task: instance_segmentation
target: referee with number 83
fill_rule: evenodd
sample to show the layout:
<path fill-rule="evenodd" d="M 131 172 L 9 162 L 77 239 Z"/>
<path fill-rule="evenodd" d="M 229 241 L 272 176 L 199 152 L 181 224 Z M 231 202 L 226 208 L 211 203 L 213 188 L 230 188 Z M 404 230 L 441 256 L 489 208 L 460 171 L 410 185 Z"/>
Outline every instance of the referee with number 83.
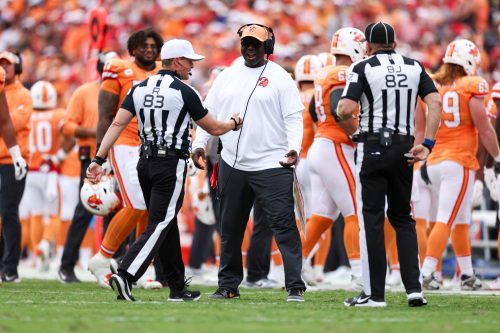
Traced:
<path fill-rule="evenodd" d="M 161 49 L 162 69 L 159 73 L 134 86 L 128 94 L 107 132 L 95 157 L 87 170 L 87 179 L 92 182 L 98 182 L 102 174 L 102 165 L 110 148 L 135 115 L 138 117 L 139 131 L 141 142 L 140 158 L 137 167 L 139 180 L 149 215 L 147 228 L 130 248 L 119 265 L 118 272 L 111 277 L 110 284 L 120 300 L 135 301 L 131 293 L 132 283 L 138 280 L 144 273 L 157 252 L 165 270 L 170 291 L 169 301 L 191 301 L 200 299 L 200 292 L 187 290 L 188 282 L 184 277 L 184 265 L 182 261 L 177 216 L 183 201 L 186 172 L 186 161 L 189 157 L 191 148 L 191 137 L 190 132 L 193 120 L 206 131 L 215 136 L 219 136 L 231 130 L 241 129 L 242 123 L 238 113 L 234 113 L 229 121 L 217 121 L 204 107 L 196 90 L 181 81 L 188 79 L 195 62 L 205 58 L 195 53 L 190 42 L 186 40 L 173 39 L 165 43 Z"/>
<path fill-rule="evenodd" d="M 385 307 L 384 291 L 387 262 L 384 244 L 384 218 L 386 197 L 388 206 L 387 215 L 396 232 L 402 279 L 406 290 L 409 306 L 420 306 L 428 304 L 422 293 L 418 257 L 418 246 L 414 220 L 411 215 L 410 204 L 414 162 L 426 159 L 434 145 L 434 139 L 439 125 L 441 109 L 441 98 L 432 80 L 418 61 L 397 54 L 394 50 L 396 46 L 394 28 L 388 24 L 380 22 L 368 25 L 365 30 L 369 57 L 353 64 L 349 68 L 347 82 L 337 109 L 338 116 L 346 122 L 355 122 L 352 116 L 359 106 L 358 133 L 352 137 L 357 144 L 355 159 L 356 171 L 357 211 L 360 229 L 360 243 L 363 285 L 363 291 L 359 296 L 348 299 L 343 303 L 347 306 L 362 307 Z M 418 97 L 422 98 L 428 107 L 425 138 L 423 143 L 414 146 L 414 117 Z"/>

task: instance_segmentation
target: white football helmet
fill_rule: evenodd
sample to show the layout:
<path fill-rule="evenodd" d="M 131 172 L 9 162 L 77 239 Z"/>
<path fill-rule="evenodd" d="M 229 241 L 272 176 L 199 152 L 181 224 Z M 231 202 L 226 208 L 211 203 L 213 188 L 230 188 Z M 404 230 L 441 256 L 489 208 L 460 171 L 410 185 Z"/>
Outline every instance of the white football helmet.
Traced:
<path fill-rule="evenodd" d="M 333 55 L 337 54 L 349 56 L 353 62 L 363 59 L 366 53 L 366 49 L 365 36 L 363 32 L 358 29 L 348 27 L 350 28 L 342 28 L 336 31 L 332 37 L 331 48 L 331 52 Z"/>
<path fill-rule="evenodd" d="M 115 183 L 113 177 L 109 176 L 103 176 L 97 185 L 86 180 L 80 191 L 80 198 L 83 205 L 88 211 L 95 215 L 99 215 L 103 216 L 107 215 L 116 209 L 121 203 L 119 198 L 115 191 Z"/>
<path fill-rule="evenodd" d="M 481 59 L 479 50 L 474 43 L 468 40 L 464 39 L 460 39 L 452 42 L 448 45 L 443 62 L 448 63 L 455 64 L 463 67 L 467 75 L 474 75 L 478 66 L 479 66 Z"/>
<path fill-rule="evenodd" d="M 317 71 L 323 67 L 319 59 L 316 55 L 303 55 L 297 62 L 295 66 L 295 82 L 308 81 L 314 81 L 314 78 Z"/>
<path fill-rule="evenodd" d="M 330 53 L 326 52 L 323 52 L 319 54 L 317 56 L 321 63 L 322 67 L 331 66 L 329 65 L 335 66 L 336 62 L 336 60 L 334 56 Z"/>
<path fill-rule="evenodd" d="M 32 86 L 30 91 L 33 103 L 33 109 L 52 109 L 56 107 L 57 103 L 57 93 L 54 87 L 50 82 L 41 80 L 43 81 L 38 81 Z"/>

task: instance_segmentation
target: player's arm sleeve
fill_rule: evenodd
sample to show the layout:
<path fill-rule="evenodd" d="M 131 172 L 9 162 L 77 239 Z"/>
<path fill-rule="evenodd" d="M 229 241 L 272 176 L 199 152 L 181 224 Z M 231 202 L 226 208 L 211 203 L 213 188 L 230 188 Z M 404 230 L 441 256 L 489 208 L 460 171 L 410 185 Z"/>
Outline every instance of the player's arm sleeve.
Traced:
<path fill-rule="evenodd" d="M 429 94 L 434 92 L 438 92 L 438 91 L 433 81 L 425 70 L 423 66 L 418 62 L 417 62 L 421 69 L 420 79 L 418 89 L 418 93 L 421 99 L 423 99 Z"/>
<path fill-rule="evenodd" d="M 313 95 L 309 104 L 308 111 L 310 113 L 312 120 L 316 123 L 318 122 L 318 118 L 316 112 L 315 99 L 314 95 Z"/>
<path fill-rule="evenodd" d="M 337 107 L 340 100 L 342 96 L 343 91 L 344 90 L 340 88 L 338 89 L 333 89 L 330 94 L 330 111 L 332 115 L 335 119 L 338 122 L 342 121 L 338 115 L 337 114 Z"/>
<path fill-rule="evenodd" d="M 358 102 L 360 100 L 366 85 L 366 80 L 363 68 L 360 63 L 356 63 L 351 65 L 347 72 L 347 82 L 345 87 L 342 93 L 341 98 L 346 98 Z"/>

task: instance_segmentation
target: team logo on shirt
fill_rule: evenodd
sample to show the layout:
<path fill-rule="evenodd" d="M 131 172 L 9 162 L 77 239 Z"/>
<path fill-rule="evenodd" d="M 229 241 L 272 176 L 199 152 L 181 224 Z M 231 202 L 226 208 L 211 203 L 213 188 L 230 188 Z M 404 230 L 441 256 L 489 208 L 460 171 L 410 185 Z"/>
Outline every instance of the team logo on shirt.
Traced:
<path fill-rule="evenodd" d="M 258 86 L 261 86 L 265 88 L 268 84 L 269 83 L 268 78 L 264 77 L 261 77 L 259 80 Z"/>

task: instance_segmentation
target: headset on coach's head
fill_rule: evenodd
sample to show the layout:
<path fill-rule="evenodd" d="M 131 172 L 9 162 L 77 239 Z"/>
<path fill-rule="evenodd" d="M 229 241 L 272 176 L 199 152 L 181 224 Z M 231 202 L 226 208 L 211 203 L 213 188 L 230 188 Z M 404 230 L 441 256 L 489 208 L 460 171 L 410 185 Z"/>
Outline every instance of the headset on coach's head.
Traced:
<path fill-rule="evenodd" d="M 275 40 L 275 36 L 273 31 L 272 28 L 266 26 L 261 24 L 253 23 L 249 23 L 251 24 L 246 24 L 242 26 L 238 29 L 237 34 L 241 37 L 243 33 L 244 28 L 254 25 L 265 28 L 267 30 L 268 34 L 268 39 L 264 42 L 264 46 L 265 54 L 269 57 L 274 51 Z"/>

